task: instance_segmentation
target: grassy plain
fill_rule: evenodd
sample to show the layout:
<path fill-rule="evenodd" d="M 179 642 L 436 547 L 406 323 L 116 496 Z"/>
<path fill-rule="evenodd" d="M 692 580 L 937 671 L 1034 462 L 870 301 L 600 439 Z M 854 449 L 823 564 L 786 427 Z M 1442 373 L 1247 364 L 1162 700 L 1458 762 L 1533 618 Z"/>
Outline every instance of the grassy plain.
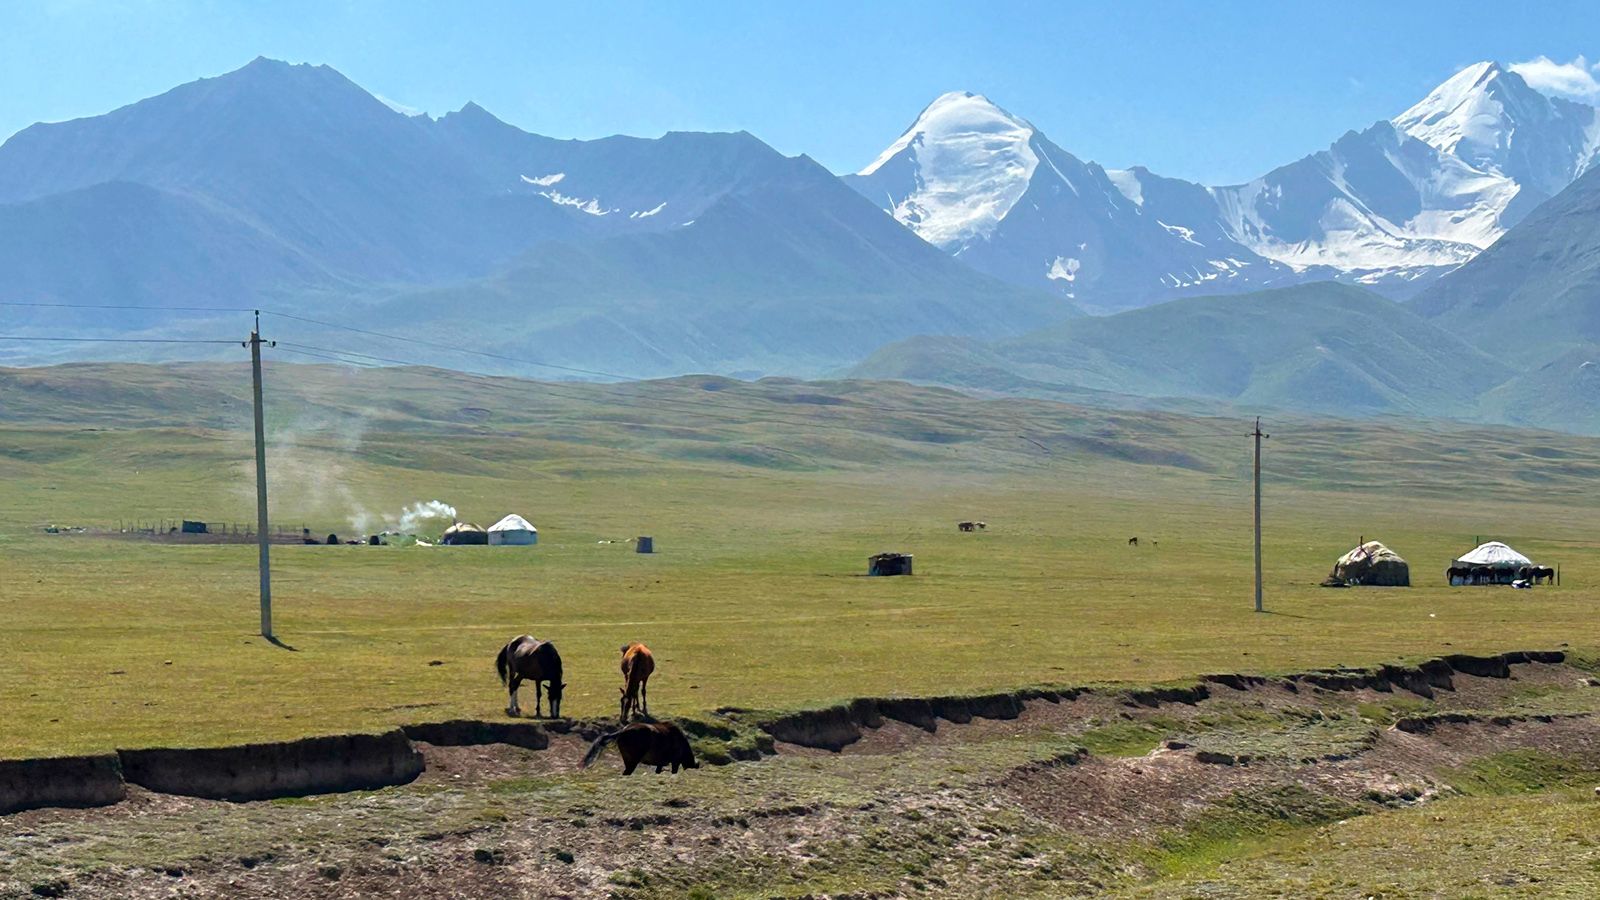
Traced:
<path fill-rule="evenodd" d="M 44 524 L 106 526 L 131 517 L 248 521 L 253 508 L 246 380 L 240 367 L 79 366 L 0 372 L 0 757 L 22 757 L 148 745 L 205 745 L 374 728 L 410 721 L 499 716 L 505 702 L 490 661 L 503 640 L 524 630 L 557 641 L 568 667 L 567 715 L 614 714 L 617 646 L 639 638 L 657 650 L 651 711 L 666 716 L 724 707 L 802 707 L 854 696 L 944 694 L 1040 683 L 1167 680 L 1215 670 L 1272 671 L 1456 652 L 1594 645 L 1600 514 L 1593 501 L 1600 442 L 1552 434 L 1382 422 L 1356 424 L 1293 419 L 1272 423 L 1266 466 L 1266 616 L 1250 611 L 1249 444 L 1240 421 L 1093 410 L 1032 401 L 979 401 L 944 391 L 863 383 L 736 382 L 707 378 L 625 387 L 539 385 L 418 370 L 380 372 L 280 366 L 268 371 L 273 519 L 345 534 L 350 515 L 439 498 L 481 523 L 519 511 L 542 529 L 537 548 L 274 547 L 278 649 L 256 637 L 255 549 L 42 533 Z M 1441 569 L 1478 536 L 1499 538 L 1564 569 L 1564 586 L 1527 592 L 1441 587 Z M 1412 561 L 1417 588 L 1326 591 L 1315 585 L 1359 536 L 1382 539 Z M 915 553 L 916 577 L 864 579 L 866 555 L 888 549 Z M 656 556 L 597 540 L 654 536 Z M 986 519 L 987 533 L 958 534 L 955 521 Z"/>

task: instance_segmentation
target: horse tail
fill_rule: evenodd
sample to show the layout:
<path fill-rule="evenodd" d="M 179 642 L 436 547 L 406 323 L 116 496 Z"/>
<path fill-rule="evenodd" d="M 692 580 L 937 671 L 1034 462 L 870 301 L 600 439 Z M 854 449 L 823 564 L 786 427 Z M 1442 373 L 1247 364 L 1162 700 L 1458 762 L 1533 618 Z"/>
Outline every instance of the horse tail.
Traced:
<path fill-rule="evenodd" d="M 580 762 L 580 768 L 587 768 L 601 755 L 607 745 L 616 740 L 621 731 L 613 731 L 602 735 L 596 739 Z"/>
<path fill-rule="evenodd" d="M 508 678 L 509 658 L 512 644 L 508 643 L 501 650 L 497 656 L 496 661 L 496 667 L 499 677 L 503 684 L 509 684 Z"/>

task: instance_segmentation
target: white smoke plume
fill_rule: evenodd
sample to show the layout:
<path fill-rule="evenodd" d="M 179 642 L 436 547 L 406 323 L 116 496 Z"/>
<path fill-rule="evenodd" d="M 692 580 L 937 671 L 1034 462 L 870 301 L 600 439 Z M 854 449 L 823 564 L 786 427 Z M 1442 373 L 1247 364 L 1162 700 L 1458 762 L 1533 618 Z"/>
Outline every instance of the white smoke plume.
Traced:
<path fill-rule="evenodd" d="M 363 535 L 385 530 L 405 534 L 417 534 L 430 523 L 440 526 L 437 530 L 441 531 L 456 520 L 457 510 L 452 506 L 437 500 L 417 502 L 407 506 L 395 515 L 374 514 L 361 509 L 350 519 L 353 532 Z"/>

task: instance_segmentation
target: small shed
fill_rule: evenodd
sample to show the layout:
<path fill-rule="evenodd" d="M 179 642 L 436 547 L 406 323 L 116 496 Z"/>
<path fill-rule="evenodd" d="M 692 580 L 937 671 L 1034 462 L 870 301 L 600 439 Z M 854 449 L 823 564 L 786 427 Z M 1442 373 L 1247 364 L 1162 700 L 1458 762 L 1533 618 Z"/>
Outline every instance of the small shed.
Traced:
<path fill-rule="evenodd" d="M 639 536 L 636 540 L 636 552 L 642 554 L 649 554 L 653 553 L 653 537 L 649 536 Z"/>
<path fill-rule="evenodd" d="M 913 574 L 913 555 L 887 552 L 869 557 L 868 576 L 890 576 L 909 575 Z"/>
<path fill-rule="evenodd" d="M 454 546 L 465 545 L 484 545 L 488 543 L 488 534 L 483 528 L 471 523 L 457 522 L 445 530 L 440 540 L 441 544 Z"/>
<path fill-rule="evenodd" d="M 204 534 L 209 533 L 207 523 L 202 521 L 182 520 L 181 525 L 181 532 L 187 534 Z"/>
<path fill-rule="evenodd" d="M 513 513 L 506 516 L 490 527 L 487 532 L 488 545 L 516 545 L 523 546 L 536 544 L 538 539 L 537 528 L 521 516 Z"/>
<path fill-rule="evenodd" d="M 1356 586 L 1385 586 L 1410 587 L 1409 565 L 1404 559 L 1380 542 L 1370 541 L 1361 544 L 1339 558 L 1327 583 Z"/>

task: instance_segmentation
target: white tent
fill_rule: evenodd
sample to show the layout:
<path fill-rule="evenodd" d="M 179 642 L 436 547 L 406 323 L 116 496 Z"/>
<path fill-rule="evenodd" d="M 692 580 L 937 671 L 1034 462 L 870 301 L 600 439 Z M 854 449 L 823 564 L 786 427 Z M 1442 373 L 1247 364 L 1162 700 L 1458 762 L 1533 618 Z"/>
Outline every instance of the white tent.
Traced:
<path fill-rule="evenodd" d="M 524 518 L 516 514 L 509 514 L 488 529 L 488 543 L 492 545 L 532 545 L 537 543 L 538 535 L 537 529 Z"/>
<path fill-rule="evenodd" d="M 1489 542 L 1481 545 L 1454 561 L 1457 566 L 1480 566 L 1501 569 L 1515 569 L 1532 565 L 1531 560 L 1501 542 Z"/>

